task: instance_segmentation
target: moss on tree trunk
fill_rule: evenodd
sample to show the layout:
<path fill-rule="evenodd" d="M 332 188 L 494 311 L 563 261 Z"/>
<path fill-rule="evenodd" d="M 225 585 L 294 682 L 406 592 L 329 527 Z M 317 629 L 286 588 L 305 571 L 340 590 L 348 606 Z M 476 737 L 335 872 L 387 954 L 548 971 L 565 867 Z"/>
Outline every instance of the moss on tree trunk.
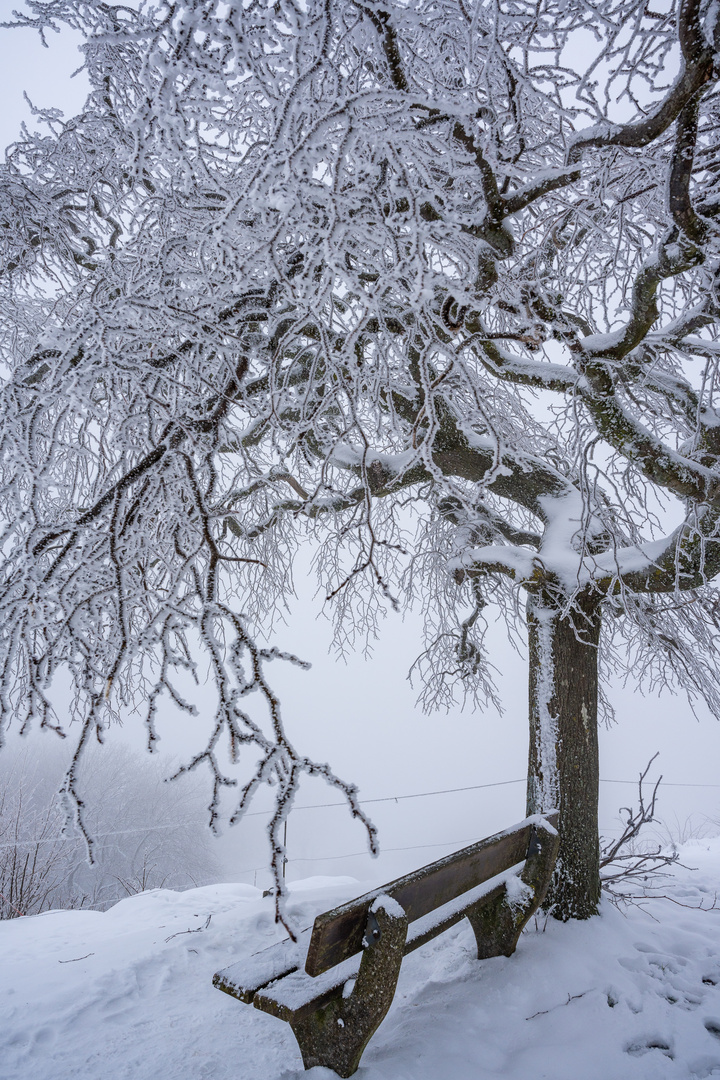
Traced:
<path fill-rule="evenodd" d="M 570 615 L 563 615 L 556 598 L 546 592 L 532 595 L 528 602 L 530 743 L 528 782 L 528 814 L 559 808 L 560 849 L 555 874 L 544 906 L 551 905 L 554 916 L 560 919 L 584 919 L 596 914 L 600 895 L 598 816 L 599 764 L 597 726 L 598 679 L 597 674 L 598 644 L 601 622 L 600 608 L 591 593 L 577 597 Z"/>

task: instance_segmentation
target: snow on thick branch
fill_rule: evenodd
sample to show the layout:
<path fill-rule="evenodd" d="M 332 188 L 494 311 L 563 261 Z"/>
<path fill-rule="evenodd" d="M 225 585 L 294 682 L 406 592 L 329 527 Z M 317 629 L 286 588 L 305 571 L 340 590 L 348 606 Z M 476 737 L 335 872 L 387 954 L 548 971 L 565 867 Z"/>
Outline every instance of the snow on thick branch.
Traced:
<path fill-rule="evenodd" d="M 258 767 L 242 789 L 240 812 L 261 782 L 279 783 L 270 843 L 277 868 L 279 831 L 303 771 L 340 785 L 360 817 L 353 789 L 291 747 L 263 667 L 273 657 L 257 643 L 292 590 L 292 555 L 298 543 L 313 540 L 322 587 L 337 615 L 339 642 L 351 643 L 356 624 L 374 630 L 382 608 L 419 599 L 426 609 L 428 697 L 443 696 L 454 679 L 494 695 L 483 652 L 484 605 L 496 600 L 512 619 L 522 614 L 518 587 L 567 616 L 603 605 L 659 650 L 685 595 L 693 605 L 669 664 L 715 702 L 715 677 L 682 664 L 692 618 L 709 653 L 717 648 L 709 585 L 718 571 L 720 425 L 717 408 L 720 169 L 717 0 L 677 0 L 665 14 L 650 12 L 645 0 L 606 0 L 590 5 L 413 0 L 405 5 L 333 0 L 219 5 L 203 0 L 153 9 L 78 0 L 31 0 L 13 25 L 81 30 L 92 92 L 82 114 L 66 122 L 46 112 L 44 131 L 23 134 L 0 169 L 0 266 L 2 570 L 3 714 L 59 727 L 52 705 L 61 680 L 70 678 L 84 741 L 103 732 L 111 708 L 144 698 L 150 746 L 160 697 L 190 709 L 188 680 L 210 669 L 217 701 L 212 735 L 188 766 L 209 765 L 214 785 L 212 813 L 231 778 L 216 748 L 253 748 Z M 252 693 L 262 716 L 244 708 Z"/>

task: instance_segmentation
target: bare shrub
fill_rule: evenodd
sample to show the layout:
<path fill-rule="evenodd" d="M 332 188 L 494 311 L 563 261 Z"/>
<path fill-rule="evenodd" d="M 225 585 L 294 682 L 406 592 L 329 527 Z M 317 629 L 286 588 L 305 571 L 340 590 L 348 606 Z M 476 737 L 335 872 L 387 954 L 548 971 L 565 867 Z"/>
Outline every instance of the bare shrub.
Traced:
<path fill-rule="evenodd" d="M 662 779 L 662 774 L 656 781 L 648 798 L 644 789 L 650 767 L 658 756 L 656 752 L 638 777 L 638 807 L 621 807 L 620 814 L 625 816 L 624 829 L 616 840 L 601 843 L 600 865 L 602 886 L 615 899 L 621 899 L 625 894 L 627 885 L 641 882 L 644 887 L 652 886 L 679 858 L 677 850 L 668 851 L 665 844 L 650 845 L 641 834 L 655 820 L 658 790 Z"/>

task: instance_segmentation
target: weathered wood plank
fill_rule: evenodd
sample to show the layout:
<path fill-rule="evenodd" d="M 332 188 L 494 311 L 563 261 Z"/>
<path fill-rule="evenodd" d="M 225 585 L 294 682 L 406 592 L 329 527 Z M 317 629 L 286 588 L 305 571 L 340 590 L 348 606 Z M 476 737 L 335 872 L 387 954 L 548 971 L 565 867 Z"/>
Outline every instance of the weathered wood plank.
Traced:
<path fill-rule="evenodd" d="M 379 895 L 386 895 L 396 900 L 407 914 L 409 922 L 413 922 L 525 859 L 534 818 L 522 822 L 510 829 L 478 842 L 317 917 L 314 924 L 305 966 L 306 973 L 317 976 L 361 950 L 370 906 Z M 552 815 L 545 819 L 554 825 L 558 817 Z"/>

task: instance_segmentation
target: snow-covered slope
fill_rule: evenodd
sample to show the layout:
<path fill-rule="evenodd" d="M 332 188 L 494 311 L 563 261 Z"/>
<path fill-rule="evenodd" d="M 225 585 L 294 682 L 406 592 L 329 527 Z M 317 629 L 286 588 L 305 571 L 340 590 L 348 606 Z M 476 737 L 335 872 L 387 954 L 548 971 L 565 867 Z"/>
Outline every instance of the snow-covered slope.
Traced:
<path fill-rule="evenodd" d="M 393 1007 L 365 1053 L 357 1080 L 634 1080 L 720 1076 L 720 908 L 709 910 L 720 887 L 720 839 L 693 842 L 683 849 L 682 859 L 696 870 L 678 869 L 665 890 L 667 897 L 620 910 L 605 902 L 602 916 L 583 924 L 530 925 L 512 959 L 476 960 L 470 928 L 465 922 L 406 959 Z M 332 1080 L 335 1074 L 319 1068 L 305 1074 L 288 1025 L 220 993 L 210 984 L 214 971 L 273 942 L 279 935 L 272 918 L 271 901 L 247 885 L 208 886 L 181 893 L 157 890 L 124 900 L 105 913 L 90 911 L 55 912 L 0 923 L 0 1077 L 5 1080 L 288 1080 L 306 1075 L 313 1080 Z M 290 910 L 297 925 L 308 925 L 316 913 L 365 890 L 351 879 L 315 879 L 295 884 Z"/>

